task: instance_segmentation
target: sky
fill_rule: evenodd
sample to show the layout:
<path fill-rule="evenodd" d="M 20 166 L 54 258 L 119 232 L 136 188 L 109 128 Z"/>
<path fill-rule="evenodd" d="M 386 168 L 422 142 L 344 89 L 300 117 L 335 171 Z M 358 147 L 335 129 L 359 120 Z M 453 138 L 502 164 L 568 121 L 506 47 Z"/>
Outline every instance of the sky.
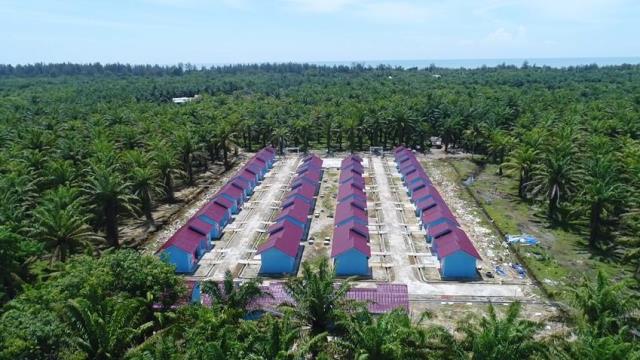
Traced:
<path fill-rule="evenodd" d="M 21 64 L 39 62 L 107 62 L 169 64 L 183 63 L 202 64 L 270 62 L 289 62 L 439 59 L 594 57 L 640 56 L 640 0 L 300 0 L 11 0 L 0 0 L 0 63 Z"/>

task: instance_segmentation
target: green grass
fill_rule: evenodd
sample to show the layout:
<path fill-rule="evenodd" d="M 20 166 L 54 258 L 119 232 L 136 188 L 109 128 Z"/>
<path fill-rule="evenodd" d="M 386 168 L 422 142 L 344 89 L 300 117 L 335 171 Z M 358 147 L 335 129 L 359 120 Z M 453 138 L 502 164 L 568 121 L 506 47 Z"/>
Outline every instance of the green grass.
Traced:
<path fill-rule="evenodd" d="M 534 204 L 521 201 L 517 196 L 517 181 L 508 177 L 497 175 L 497 165 L 486 165 L 469 188 L 475 197 L 502 233 L 509 234 L 529 233 L 541 241 L 539 246 L 525 246 L 515 245 L 513 248 L 547 293 L 554 298 L 562 300 L 567 288 L 579 282 L 583 275 L 592 274 L 598 268 L 615 278 L 631 276 L 629 270 L 615 263 L 594 258 L 587 250 L 584 234 L 571 232 L 555 227 L 550 227 L 543 215 L 543 210 Z M 458 180 L 465 179 L 479 170 L 478 165 L 469 159 L 450 159 L 446 161 L 456 169 L 459 176 Z"/>

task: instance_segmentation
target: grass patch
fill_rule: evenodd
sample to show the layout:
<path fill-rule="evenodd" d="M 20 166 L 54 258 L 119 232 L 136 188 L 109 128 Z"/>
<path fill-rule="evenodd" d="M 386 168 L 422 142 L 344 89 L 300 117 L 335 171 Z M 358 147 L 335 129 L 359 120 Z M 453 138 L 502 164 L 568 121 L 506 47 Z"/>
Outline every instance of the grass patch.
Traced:
<path fill-rule="evenodd" d="M 551 227 L 544 217 L 544 210 L 535 205 L 520 200 L 517 196 L 517 180 L 505 176 L 501 177 L 497 175 L 497 166 L 489 164 L 477 175 L 473 184 L 468 187 L 500 231 L 505 234 L 513 234 L 528 233 L 536 237 L 540 242 L 539 246 L 524 246 L 516 245 L 511 247 L 549 295 L 560 300 L 565 298 L 566 288 L 580 281 L 584 274 L 593 274 L 596 269 L 601 269 L 615 279 L 630 277 L 631 273 L 621 265 L 608 261 L 602 261 L 592 256 L 586 247 L 584 235 L 567 231 L 556 227 Z M 453 166 L 462 180 L 480 171 L 477 164 L 468 159 L 449 159 L 446 161 Z"/>

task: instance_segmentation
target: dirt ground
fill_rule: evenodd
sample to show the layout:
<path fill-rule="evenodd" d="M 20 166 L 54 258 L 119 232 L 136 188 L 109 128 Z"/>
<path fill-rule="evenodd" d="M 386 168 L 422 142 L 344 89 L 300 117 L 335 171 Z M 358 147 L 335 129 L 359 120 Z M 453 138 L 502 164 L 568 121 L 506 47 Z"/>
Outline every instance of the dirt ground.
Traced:
<path fill-rule="evenodd" d="M 450 327 L 467 311 L 481 313 L 486 310 L 486 303 L 509 303 L 515 300 L 524 302 L 530 318 L 552 318 L 557 315 L 555 308 L 541 298 L 537 289 L 528 278 L 521 279 L 509 266 L 514 257 L 454 174 L 452 167 L 443 160 L 442 153 L 418 155 L 427 173 L 481 254 L 483 272 L 493 270 L 499 264 L 508 272 L 505 277 L 486 278 L 471 282 L 441 281 L 438 271 L 439 261 L 433 256 L 418 224 L 414 206 L 410 201 L 392 157 L 365 156 L 365 176 L 372 254 L 370 261 L 373 279 L 357 281 L 354 285 L 376 282 L 395 282 L 407 284 L 409 293 L 412 314 L 418 318 L 425 309 L 438 313 L 434 320 Z M 205 255 L 195 277 L 221 279 L 226 269 L 230 268 L 241 279 L 256 277 L 261 260 L 255 254 L 257 244 L 264 239 L 266 229 L 279 209 L 281 198 L 287 191 L 300 157 L 290 156 L 279 160 L 232 224 L 226 229 L 222 239 L 216 242 L 214 250 Z M 324 159 L 324 173 L 311 222 L 309 234 L 302 257 L 302 262 L 319 257 L 329 257 L 338 185 L 340 157 Z M 217 183 L 206 188 L 163 229 L 155 234 L 148 248 L 150 252 L 165 240 L 217 190 L 226 178 L 222 176 Z"/>

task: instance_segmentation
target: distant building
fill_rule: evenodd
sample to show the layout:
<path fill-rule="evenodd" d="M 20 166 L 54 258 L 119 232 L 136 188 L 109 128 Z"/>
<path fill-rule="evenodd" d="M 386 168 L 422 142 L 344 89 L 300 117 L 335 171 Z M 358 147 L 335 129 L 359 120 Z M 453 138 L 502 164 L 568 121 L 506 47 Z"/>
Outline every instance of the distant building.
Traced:
<path fill-rule="evenodd" d="M 192 97 L 180 97 L 172 98 L 172 102 L 176 104 L 181 104 L 190 102 L 195 101 L 200 99 L 201 97 L 200 95 L 196 95 Z"/>

